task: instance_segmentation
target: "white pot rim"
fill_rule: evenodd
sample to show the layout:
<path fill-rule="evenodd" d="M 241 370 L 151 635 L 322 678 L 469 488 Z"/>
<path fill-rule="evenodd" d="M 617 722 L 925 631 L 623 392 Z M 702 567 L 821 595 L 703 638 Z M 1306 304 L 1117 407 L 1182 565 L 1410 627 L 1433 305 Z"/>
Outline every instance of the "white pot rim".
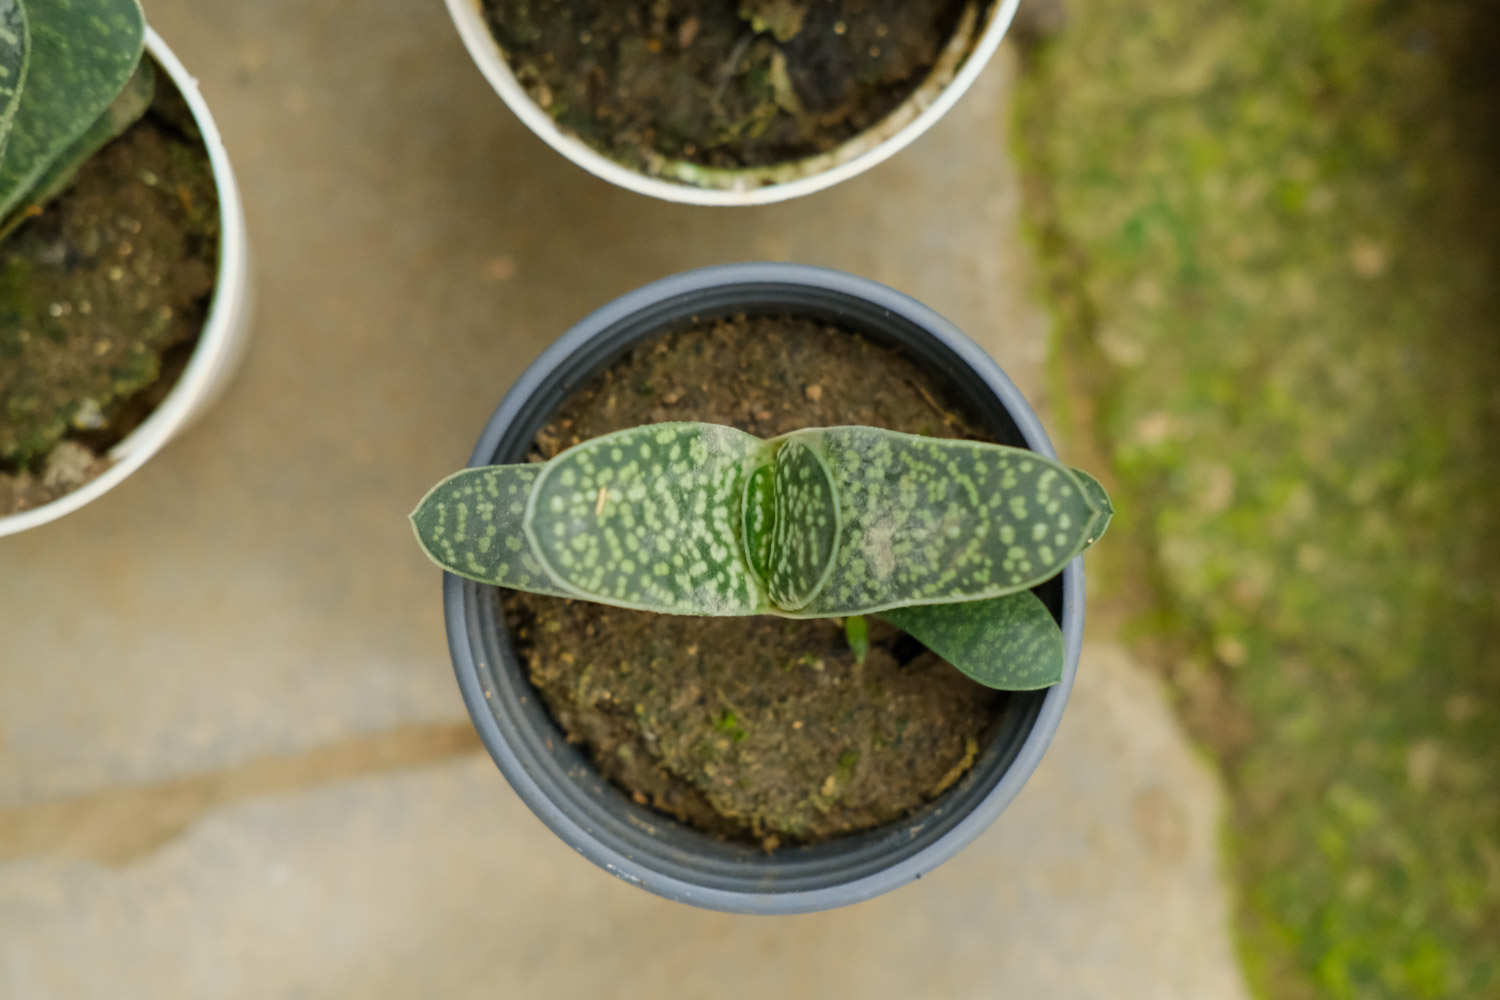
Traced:
<path fill-rule="evenodd" d="M 488 81 L 514 113 L 542 140 L 580 167 L 609 182 L 638 193 L 680 203 L 719 206 L 744 206 L 774 203 L 819 191 L 871 169 L 910 144 L 950 110 L 970 87 L 996 51 L 1015 14 L 1020 0 L 994 0 L 984 27 L 952 79 L 934 96 L 921 88 L 885 120 L 889 122 L 899 114 L 909 121 L 877 143 L 852 153 L 824 169 L 791 180 L 743 188 L 707 188 L 648 175 L 611 159 L 558 125 L 527 93 L 510 69 L 498 42 L 489 30 L 480 6 L 481 0 L 446 0 L 448 10 L 470 55 Z"/>
<path fill-rule="evenodd" d="M 109 452 L 111 467 L 78 488 L 42 506 L 0 517 L 0 537 L 37 527 L 79 509 L 115 487 L 148 460 L 210 403 L 223 387 L 242 354 L 248 331 L 249 289 L 248 245 L 240 195 L 222 139 L 195 80 L 151 27 L 146 30 L 145 50 L 168 75 L 184 98 L 201 133 L 217 189 L 220 215 L 220 233 L 215 289 L 196 348 L 175 385 L 149 416 Z"/>

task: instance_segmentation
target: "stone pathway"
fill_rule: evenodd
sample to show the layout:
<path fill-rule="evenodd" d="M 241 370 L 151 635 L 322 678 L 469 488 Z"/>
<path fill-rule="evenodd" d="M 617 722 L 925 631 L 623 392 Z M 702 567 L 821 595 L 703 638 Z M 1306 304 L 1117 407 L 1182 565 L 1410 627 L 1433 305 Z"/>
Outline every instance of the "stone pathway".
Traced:
<path fill-rule="evenodd" d="M 881 170 L 814 199 L 745 212 L 711 212 L 657 204 L 604 186 L 560 161 L 499 106 L 437 6 L 385 1 L 363 5 L 357 26 L 330 0 L 203 5 L 154 0 L 152 22 L 201 78 L 241 175 L 260 272 L 256 342 L 238 384 L 204 423 L 104 501 L 75 517 L 0 544 L 0 603 L 6 610 L 0 761 L 0 996 L 672 996 L 786 995 L 1236 998 L 1245 995 L 1231 950 L 1216 851 L 1219 795 L 1149 679 L 1107 635 L 1095 635 L 1055 747 L 1016 805 L 961 857 L 915 885 L 851 910 L 774 921 L 710 914 L 667 903 L 606 877 L 555 840 L 512 794 L 470 734 L 446 658 L 436 577 L 411 544 L 403 516 L 424 487 L 464 458 L 479 425 L 523 365 L 577 317 L 629 288 L 684 267 L 755 257 L 803 260 L 863 273 L 922 298 L 980 339 L 1040 407 L 1047 318 L 1033 302 L 1017 225 L 1019 187 L 1005 149 L 1009 52 L 940 128 Z"/>
<path fill-rule="evenodd" d="M 914 885 L 861 906 L 799 918 L 765 919 L 705 913 L 658 899 L 606 876 L 554 839 L 509 791 L 482 754 L 222 804 L 167 841 L 111 852 L 106 837 L 123 838 L 143 818 L 108 812 L 73 817 L 110 826 L 92 845 L 81 845 L 66 832 L 0 867 L 0 995 L 17 997 L 240 996 L 714 997 L 754 995 L 985 998 L 1001 995 L 1091 998 L 1233 998 L 1245 996 L 1229 954 L 1216 856 L 1217 792 L 1205 767 L 1185 748 L 1157 687 L 1118 647 L 1095 643 L 1086 648 L 1086 668 L 1053 749 L 1024 794 L 996 826 L 960 857 Z"/>

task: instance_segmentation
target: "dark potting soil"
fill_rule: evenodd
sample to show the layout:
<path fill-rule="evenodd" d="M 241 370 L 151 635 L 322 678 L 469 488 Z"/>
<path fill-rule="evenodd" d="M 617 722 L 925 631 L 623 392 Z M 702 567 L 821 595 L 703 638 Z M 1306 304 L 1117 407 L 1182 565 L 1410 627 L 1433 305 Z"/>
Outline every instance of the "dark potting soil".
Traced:
<path fill-rule="evenodd" d="M 715 167 L 763 166 L 798 159 L 830 150 L 877 122 L 916 89 L 936 63 L 966 8 L 988 7 L 978 0 L 483 0 L 488 22 L 518 79 L 542 108 L 588 143 L 629 164 L 644 167 L 649 159 L 644 151 Z"/>
<path fill-rule="evenodd" d="M 71 491 L 108 468 L 107 451 L 142 421 L 166 394 L 185 365 L 201 329 L 215 281 L 219 223 L 217 196 L 207 153 L 187 105 L 164 72 L 157 71 L 154 101 L 143 117 L 81 166 L 73 185 L 0 243 L 0 516 L 39 506 Z"/>
<path fill-rule="evenodd" d="M 856 664 L 839 622 L 669 616 L 502 590 L 503 608 L 532 680 L 571 741 L 586 744 L 600 770 L 639 801 L 717 835 L 759 841 L 768 848 L 790 841 L 814 841 L 873 827 L 904 816 L 948 787 L 964 773 L 1004 705 L 1004 695 L 978 686 L 906 635 L 872 618 L 866 663 Z M 765 438 L 810 425 L 865 424 L 942 437 L 987 437 L 934 380 L 902 354 L 810 318 L 736 317 L 665 335 L 639 347 L 568 399 L 538 437 L 533 460 L 549 458 L 573 443 L 626 427 L 675 420 L 701 420 L 732 425 Z"/>

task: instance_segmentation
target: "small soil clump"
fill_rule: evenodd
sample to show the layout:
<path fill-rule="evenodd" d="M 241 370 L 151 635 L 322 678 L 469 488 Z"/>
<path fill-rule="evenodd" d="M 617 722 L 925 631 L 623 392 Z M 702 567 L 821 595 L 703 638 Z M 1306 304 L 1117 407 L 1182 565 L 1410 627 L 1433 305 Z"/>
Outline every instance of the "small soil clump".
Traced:
<path fill-rule="evenodd" d="M 207 153 L 187 105 L 164 72 L 157 71 L 154 102 L 140 120 L 81 166 L 73 185 L 0 243 L 0 516 L 40 506 L 80 486 L 110 466 L 106 454 L 163 399 L 189 357 L 202 326 L 215 281 L 219 219 L 217 196 Z"/>
<path fill-rule="evenodd" d="M 489 24 L 520 82 L 541 107 L 582 139 L 627 164 L 648 169 L 654 156 L 723 168 L 772 165 L 826 152 L 876 123 L 915 90 L 934 67 L 962 17 L 975 18 L 988 4 L 973 0 L 483 0 Z"/>
<path fill-rule="evenodd" d="M 978 686 L 909 637 L 872 618 L 868 659 L 856 664 L 838 621 L 670 616 L 499 590 L 520 657 L 568 739 L 587 744 L 599 769 L 636 799 L 711 833 L 766 845 L 820 840 L 896 821 L 950 786 L 969 766 L 1005 704 L 1005 695 Z M 687 419 L 723 423 L 766 438 L 809 425 L 867 424 L 935 436 L 989 439 L 936 382 L 904 355 L 818 320 L 782 317 L 735 317 L 674 332 L 640 346 L 570 398 L 538 436 L 534 460 L 545 460 L 578 441 L 639 424 Z"/>

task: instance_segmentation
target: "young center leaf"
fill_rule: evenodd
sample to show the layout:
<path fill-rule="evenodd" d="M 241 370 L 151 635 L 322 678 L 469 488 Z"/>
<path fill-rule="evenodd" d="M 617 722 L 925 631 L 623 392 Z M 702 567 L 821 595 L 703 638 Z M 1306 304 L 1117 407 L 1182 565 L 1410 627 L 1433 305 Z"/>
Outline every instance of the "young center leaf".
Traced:
<path fill-rule="evenodd" d="M 145 22 L 137 0 L 34 0 L 23 4 L 30 46 L 24 77 L 0 163 L 0 219 L 24 205 L 30 193 L 57 160 L 105 113 L 132 75 L 142 55 Z"/>
<path fill-rule="evenodd" d="M 854 615 L 846 618 L 844 622 L 846 641 L 857 664 L 863 664 L 868 656 L 869 645 L 868 628 L 868 619 L 862 615 Z"/>

